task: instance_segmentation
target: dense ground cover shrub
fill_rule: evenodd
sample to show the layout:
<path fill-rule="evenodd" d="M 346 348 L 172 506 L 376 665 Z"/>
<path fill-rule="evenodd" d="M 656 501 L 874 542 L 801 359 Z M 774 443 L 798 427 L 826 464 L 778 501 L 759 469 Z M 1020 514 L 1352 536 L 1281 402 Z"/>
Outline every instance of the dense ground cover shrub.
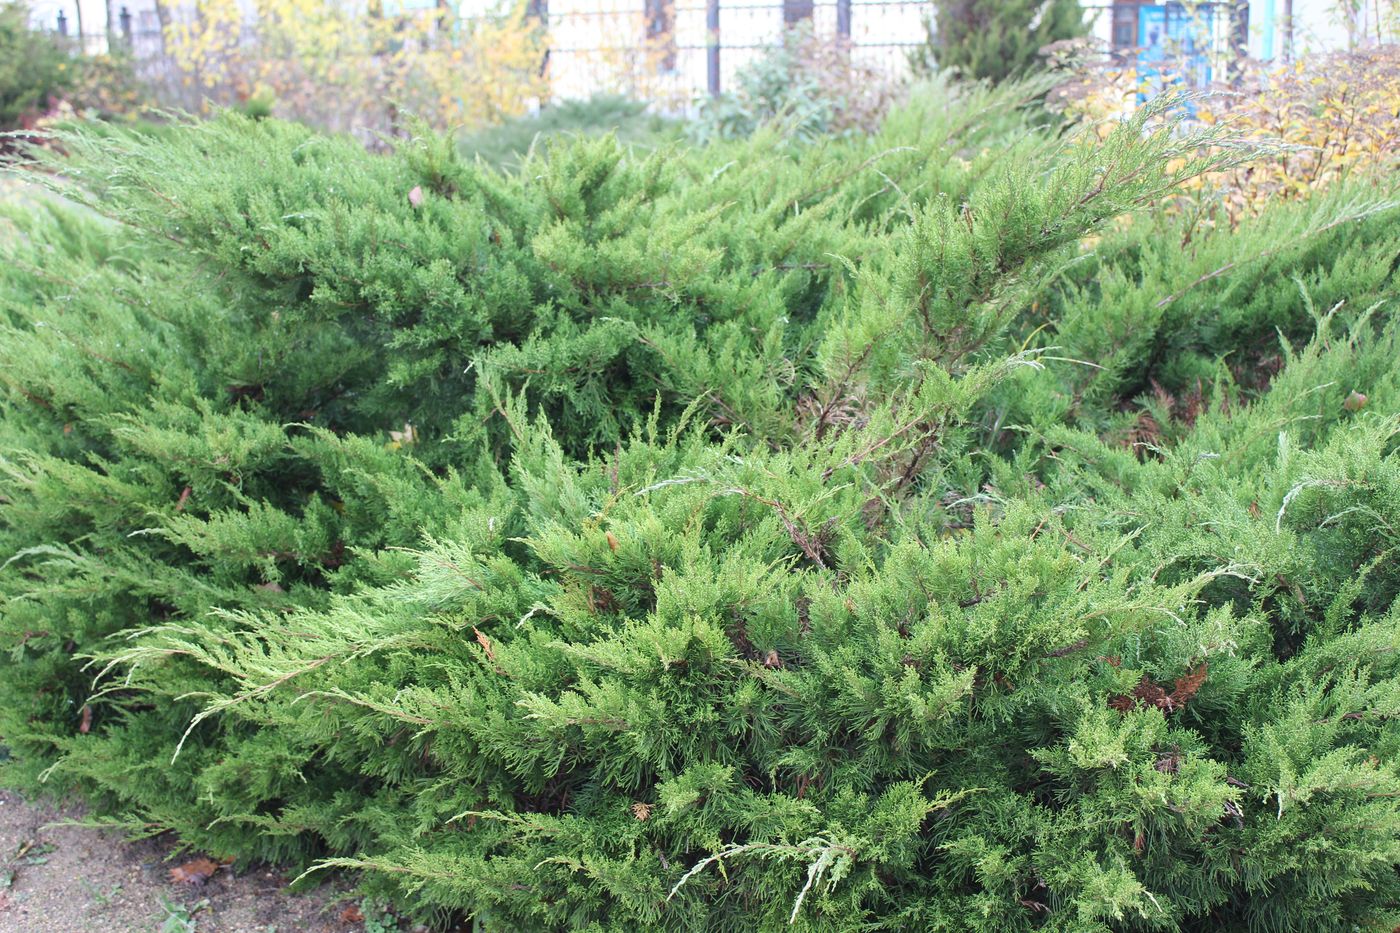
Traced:
<path fill-rule="evenodd" d="M 1359 177 L 1238 227 L 1196 229 L 1174 190 L 1233 161 L 1219 128 L 1202 137 L 1151 127 L 1169 101 L 1108 132 L 1066 136 L 1031 105 L 1045 86 L 964 87 L 941 82 L 913 94 L 873 136 L 778 146 L 773 135 L 651 155 L 592 138 L 540 147 L 506 174 L 464 160 L 450 142 L 425 136 L 384 157 L 294 126 L 229 115 L 152 136 L 68 133 L 56 186 L 105 215 L 12 213 L 0 274 L 0 724 L 9 782 L 82 790 L 111 821 L 137 831 L 171 830 L 212 854 L 360 868 L 369 887 L 430 918 L 471 917 L 485 929 L 1358 929 L 1400 923 L 1396 633 L 1396 330 L 1390 314 L 1400 242 L 1394 187 Z"/>

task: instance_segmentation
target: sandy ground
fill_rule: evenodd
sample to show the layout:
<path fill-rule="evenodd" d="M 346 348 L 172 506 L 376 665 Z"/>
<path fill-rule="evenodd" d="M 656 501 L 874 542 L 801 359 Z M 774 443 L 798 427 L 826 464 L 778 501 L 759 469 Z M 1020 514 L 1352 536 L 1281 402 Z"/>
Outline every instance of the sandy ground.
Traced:
<path fill-rule="evenodd" d="M 333 881 L 307 894 L 291 895 L 285 889 L 286 877 L 263 867 L 240 874 L 223 867 L 202 884 L 176 883 L 169 871 L 198 856 L 189 852 L 169 859 L 171 845 L 155 840 L 127 843 L 110 833 L 61 823 L 80 815 L 79 809 L 28 803 L 13 793 L 0 790 L 0 933 L 359 933 L 366 930 L 358 899 L 345 898 L 345 883 Z M 397 928 L 373 923 L 371 931 Z"/>

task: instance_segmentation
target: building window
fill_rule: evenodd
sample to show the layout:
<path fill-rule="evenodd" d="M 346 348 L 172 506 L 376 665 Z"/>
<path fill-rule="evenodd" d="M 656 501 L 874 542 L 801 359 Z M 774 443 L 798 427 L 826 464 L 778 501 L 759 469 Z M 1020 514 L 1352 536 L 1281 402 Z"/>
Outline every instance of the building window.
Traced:
<path fill-rule="evenodd" d="M 1115 4 L 1112 10 L 1112 45 L 1115 50 L 1131 49 L 1138 45 L 1138 10 L 1136 5 Z"/>

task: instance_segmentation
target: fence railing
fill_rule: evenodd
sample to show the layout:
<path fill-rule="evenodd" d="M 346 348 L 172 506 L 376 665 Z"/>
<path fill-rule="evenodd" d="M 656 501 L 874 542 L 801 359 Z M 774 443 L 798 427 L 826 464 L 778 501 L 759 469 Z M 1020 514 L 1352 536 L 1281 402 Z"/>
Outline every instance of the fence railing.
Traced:
<path fill-rule="evenodd" d="M 840 44 L 856 63 L 897 78 L 908 70 L 910 53 L 925 42 L 933 7 L 931 0 L 531 0 L 530 11 L 545 25 L 548 49 L 544 67 L 554 99 L 579 98 L 606 91 L 619 92 L 675 109 L 733 86 L 737 72 L 782 41 L 787 28 L 805 23 L 819 40 Z M 156 11 L 146 8 L 134 14 L 124 5 L 114 19 L 117 32 L 109 39 L 101 29 L 76 37 L 73 23 L 61 11 L 51 27 L 70 36 L 84 52 L 98 53 L 119 45 L 131 52 L 143 77 L 171 86 L 179 83 L 178 70 L 169 59 Z M 1083 4 L 1092 20 L 1117 25 L 1111 0 Z M 169 7 L 177 19 L 193 11 L 173 4 Z M 1212 29 L 1215 45 L 1223 40 L 1225 29 Z"/>
<path fill-rule="evenodd" d="M 923 43 L 932 4 L 926 0 L 678 0 L 663 7 L 633 0 L 552 0 L 547 12 L 549 43 L 549 76 L 556 97 L 579 97 L 600 90 L 614 90 L 665 101 L 686 101 L 731 87 L 739 69 L 782 42 L 785 28 L 805 21 L 822 40 L 842 43 L 856 62 L 896 75 L 907 69 L 909 53 Z M 654 29 L 656 18 L 665 18 L 667 29 Z"/>
<path fill-rule="evenodd" d="M 931 0 L 537 0 L 533 9 L 547 28 L 547 71 L 555 98 L 580 97 L 608 89 L 664 101 L 684 101 L 731 86 L 736 72 L 768 49 L 780 44 L 786 27 L 807 21 L 817 36 L 847 45 L 854 60 L 896 74 L 906 69 L 909 51 L 923 42 Z M 80 36 L 75 19 L 61 11 L 45 27 L 68 36 L 85 54 L 98 54 L 120 48 L 129 50 L 147 73 L 167 73 L 161 27 L 153 10 L 121 7 L 109 37 L 102 22 L 88 23 Z M 185 11 L 171 3 L 176 18 Z"/>

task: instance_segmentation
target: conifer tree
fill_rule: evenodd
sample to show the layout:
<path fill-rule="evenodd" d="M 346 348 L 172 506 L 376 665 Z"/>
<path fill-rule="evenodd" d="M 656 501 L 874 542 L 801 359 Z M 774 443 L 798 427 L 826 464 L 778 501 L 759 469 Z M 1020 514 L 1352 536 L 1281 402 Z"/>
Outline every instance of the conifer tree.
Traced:
<path fill-rule="evenodd" d="M 968 78 L 1001 81 L 1028 73 L 1042 66 L 1040 50 L 1051 43 L 1084 36 L 1088 29 L 1082 4 L 1076 0 L 936 0 L 928 28 L 927 43 L 915 52 L 912 60 L 916 67 L 951 69 Z"/>

